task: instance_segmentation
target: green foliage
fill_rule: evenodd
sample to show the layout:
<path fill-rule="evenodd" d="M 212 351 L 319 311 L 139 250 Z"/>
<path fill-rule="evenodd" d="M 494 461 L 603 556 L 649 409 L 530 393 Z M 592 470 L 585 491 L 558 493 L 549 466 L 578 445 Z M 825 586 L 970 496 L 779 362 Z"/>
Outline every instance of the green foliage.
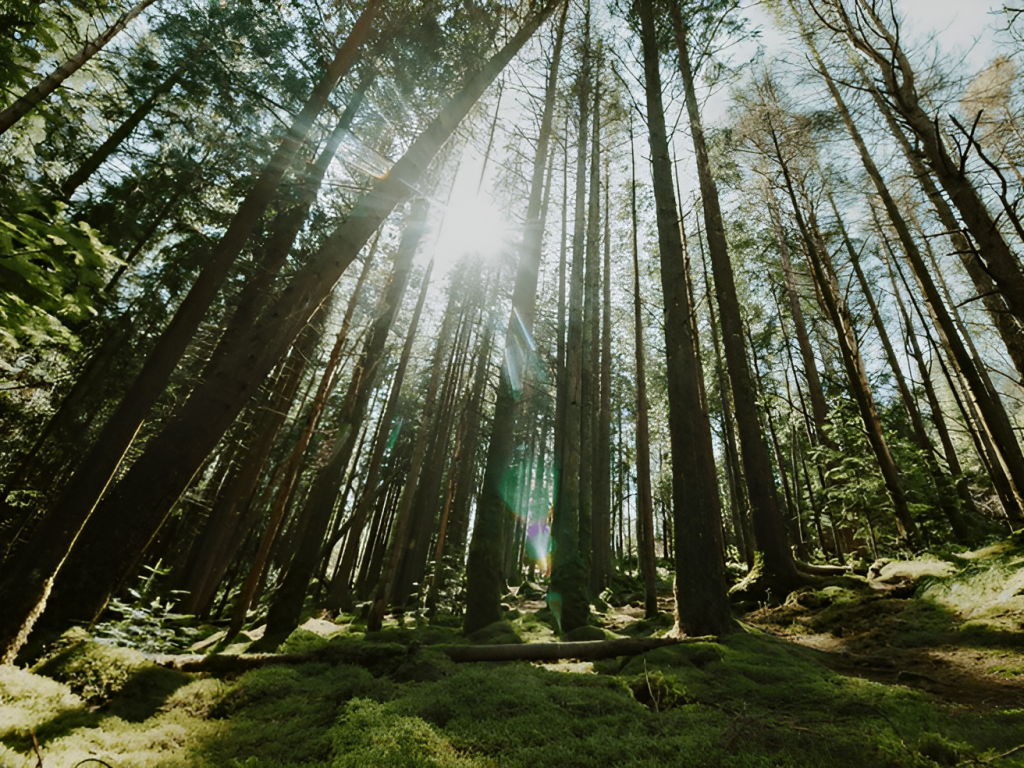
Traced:
<path fill-rule="evenodd" d="M 0 212 L 0 343 L 16 348 L 22 343 L 37 345 L 53 344 L 75 346 L 77 342 L 74 328 L 95 314 L 100 293 L 112 269 L 119 261 L 86 222 L 73 223 L 66 218 L 66 206 L 60 202 L 48 203 L 29 194 L 7 200 Z"/>
<path fill-rule="evenodd" d="M 141 577 L 138 587 L 127 590 L 134 600 L 131 604 L 114 597 L 110 602 L 108 609 L 121 617 L 117 620 L 102 622 L 95 626 L 94 633 L 97 638 L 117 645 L 147 652 L 162 653 L 179 651 L 194 642 L 199 630 L 189 625 L 193 617 L 189 615 L 176 613 L 172 610 L 176 602 L 175 591 L 167 596 L 159 596 L 157 579 L 168 574 L 170 569 L 161 569 L 159 561 L 156 566 L 144 566 L 146 574 Z"/>

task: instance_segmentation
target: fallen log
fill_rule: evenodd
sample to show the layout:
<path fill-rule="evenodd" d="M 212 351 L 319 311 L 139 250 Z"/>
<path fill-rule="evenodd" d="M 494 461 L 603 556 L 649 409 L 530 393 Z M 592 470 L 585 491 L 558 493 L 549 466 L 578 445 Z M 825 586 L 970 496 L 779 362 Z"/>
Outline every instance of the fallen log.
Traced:
<path fill-rule="evenodd" d="M 431 649 L 442 652 L 455 662 L 540 661 L 556 661 L 566 659 L 591 661 L 622 656 L 631 656 L 668 646 L 687 643 L 716 641 L 714 636 L 680 638 L 628 638 L 592 641 L 487 645 L 446 645 L 409 647 L 392 643 L 366 643 L 332 646 L 308 653 L 274 654 L 269 653 L 207 656 L 187 655 L 146 654 L 154 664 L 186 672 L 203 672 L 217 674 L 231 674 L 271 665 L 290 665 L 308 663 L 345 663 L 363 666 L 371 666 L 403 657 L 418 650 Z"/>
<path fill-rule="evenodd" d="M 492 645 L 436 646 L 455 662 L 503 661 L 556 661 L 564 659 L 575 659 L 583 661 L 591 661 L 622 656 L 632 656 L 662 647 L 684 643 L 703 642 L 714 642 L 717 638 L 711 636 L 688 638 L 631 638 L 591 641 Z"/>

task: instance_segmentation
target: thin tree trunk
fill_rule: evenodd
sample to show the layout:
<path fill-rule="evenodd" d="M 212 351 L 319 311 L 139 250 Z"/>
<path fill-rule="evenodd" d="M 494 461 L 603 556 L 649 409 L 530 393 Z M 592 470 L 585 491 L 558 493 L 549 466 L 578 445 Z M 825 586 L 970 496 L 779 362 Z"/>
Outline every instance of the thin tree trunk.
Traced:
<path fill-rule="evenodd" d="M 611 548 L 610 535 L 611 513 L 611 281 L 610 183 L 607 158 L 605 164 L 605 194 L 603 286 L 603 301 L 600 352 L 600 390 L 597 437 L 595 456 L 595 480 L 593 536 L 593 546 L 592 592 L 596 597 L 610 584 L 611 572 Z"/>
<path fill-rule="evenodd" d="M 0 137 L 2 135 L 83 66 L 102 49 L 133 20 L 155 0 L 142 0 L 120 16 L 117 20 L 95 39 L 86 42 L 80 50 L 71 56 L 20 98 L 0 112 Z"/>
<path fill-rule="evenodd" d="M 424 279 L 406 336 L 392 385 L 390 395 L 382 418 L 379 433 L 368 463 L 365 469 L 361 496 L 352 515 L 349 535 L 343 548 L 337 569 L 337 574 L 324 601 L 326 608 L 352 610 L 350 579 L 358 554 L 362 533 L 371 508 L 377 497 L 377 483 L 384 454 L 391 442 L 392 425 L 399 406 L 401 391 L 429 286 L 429 280 Z"/>
<path fill-rule="evenodd" d="M 965 544 L 969 533 L 952 497 L 949 479 L 942 471 L 935 459 L 934 447 L 925 427 L 919 408 L 909 389 L 869 284 L 860 264 L 860 258 L 850 239 L 830 191 L 828 195 L 846 250 L 864 296 L 868 303 L 872 318 L 892 374 L 913 429 L 913 439 L 919 449 L 933 479 L 938 503 L 949 523 L 957 541 Z"/>
<path fill-rule="evenodd" d="M 633 287 L 634 336 L 636 367 L 636 399 L 637 405 L 636 430 L 637 492 L 638 496 L 637 511 L 638 540 L 642 545 L 639 549 L 639 564 L 644 584 L 645 604 L 645 618 L 652 618 L 658 614 L 654 516 L 651 482 L 648 403 L 646 387 L 645 356 L 638 248 L 638 224 L 636 190 L 636 173 L 631 120 L 630 127 L 631 170 L 631 245 L 634 276 Z M 621 442 L 621 427 L 619 433 Z"/>
<path fill-rule="evenodd" d="M 785 289 L 803 366 L 814 423 L 813 436 L 816 442 L 834 450 L 836 446 L 827 429 L 828 412 L 823 389 L 817 369 L 817 364 L 807 331 L 785 232 L 782 225 L 774 192 L 766 182 L 766 191 L 767 205 L 779 248 Z"/>
<path fill-rule="evenodd" d="M 284 640 L 297 626 L 303 603 L 322 543 L 337 500 L 339 490 L 355 446 L 356 436 L 366 415 L 371 396 L 377 385 L 387 339 L 404 297 L 411 272 L 413 259 L 424 231 L 428 206 L 425 201 L 418 200 L 413 203 L 395 259 L 393 275 L 371 331 L 366 340 L 359 364 L 350 383 L 338 424 L 338 435 L 330 458 L 317 474 L 302 512 L 308 521 L 291 565 L 270 609 L 265 637 L 268 645 Z M 429 283 L 432 262 L 423 279 Z"/>
<path fill-rule="evenodd" d="M 807 258 L 818 287 L 818 295 L 836 331 L 839 346 L 851 393 L 858 407 L 869 443 L 874 453 L 887 490 L 893 504 L 899 535 L 913 542 L 916 532 L 916 525 L 909 511 L 896 465 L 884 436 L 858 343 L 857 336 L 829 254 L 824 246 L 815 221 L 804 216 L 790 170 L 779 143 L 777 134 L 769 119 L 769 132 L 775 151 L 776 160 L 780 165 L 796 219 L 805 243 Z"/>
<path fill-rule="evenodd" d="M 588 0 L 585 11 L 580 70 L 576 80 L 579 103 L 575 190 L 575 210 L 567 319 L 564 372 L 558 388 L 563 410 L 556 423 L 556 445 L 561 452 L 556 485 L 552 525 L 553 557 L 548 601 L 561 631 L 567 632 L 586 624 L 589 614 L 589 604 L 587 568 L 580 553 L 581 392 L 584 330 L 583 325 L 583 302 L 586 223 L 585 210 L 587 146 L 589 121 L 591 64 L 590 40 L 591 10 Z"/>

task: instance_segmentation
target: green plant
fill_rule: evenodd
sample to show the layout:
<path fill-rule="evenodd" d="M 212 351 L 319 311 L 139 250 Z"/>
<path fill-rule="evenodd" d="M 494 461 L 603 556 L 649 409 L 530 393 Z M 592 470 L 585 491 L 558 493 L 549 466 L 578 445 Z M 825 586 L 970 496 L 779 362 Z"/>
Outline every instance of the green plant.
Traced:
<path fill-rule="evenodd" d="M 159 561 L 155 566 L 143 566 L 147 574 L 141 577 L 137 589 L 128 589 L 129 593 L 135 600 L 130 604 L 118 598 L 113 598 L 107 608 L 121 618 L 97 624 L 94 629 L 94 635 L 98 640 L 147 652 L 170 652 L 180 650 L 195 641 L 198 629 L 187 625 L 194 618 L 190 615 L 175 613 L 173 609 L 180 591 L 172 590 L 164 597 L 158 593 L 157 580 L 169 572 Z"/>

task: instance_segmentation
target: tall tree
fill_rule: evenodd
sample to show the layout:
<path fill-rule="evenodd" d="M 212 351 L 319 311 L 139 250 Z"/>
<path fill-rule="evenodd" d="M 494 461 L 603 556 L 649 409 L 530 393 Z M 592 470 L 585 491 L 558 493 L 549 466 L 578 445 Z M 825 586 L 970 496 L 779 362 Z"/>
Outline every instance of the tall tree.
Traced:
<path fill-rule="evenodd" d="M 753 530 L 756 547 L 763 557 L 764 576 L 779 590 L 787 591 L 801 582 L 787 539 L 782 513 L 779 504 L 767 446 L 758 423 L 756 397 L 747 358 L 742 321 L 732 263 L 728 249 L 716 182 L 713 176 L 697 98 L 688 40 L 689 29 L 678 0 L 669 0 L 669 10 L 678 53 L 691 135 L 695 153 L 709 249 L 727 368 L 731 384 L 742 459 L 752 507 Z M 709 10 L 726 13 L 732 3 L 723 3 Z M 698 12 L 697 7 L 687 7 L 690 12 Z"/>
<path fill-rule="evenodd" d="M 467 570 L 467 603 L 464 631 L 470 633 L 501 619 L 500 599 L 504 585 L 500 567 L 505 519 L 511 513 L 504 491 L 514 446 L 514 428 L 518 407 L 518 399 L 530 361 L 519 361 L 514 339 L 523 335 L 532 340 L 538 279 L 543 237 L 543 194 L 545 165 L 551 136 L 558 77 L 568 6 L 565 2 L 556 32 L 551 64 L 548 74 L 527 207 L 525 228 L 513 292 L 511 313 L 507 325 L 505 342 L 506 354 L 500 375 L 491 436 L 484 473 L 484 482 L 471 540 Z M 513 372 L 509 368 L 510 363 L 523 365 L 523 370 Z"/>
<path fill-rule="evenodd" d="M 652 0 L 637 0 L 633 7 L 639 17 L 645 80 L 645 89 L 665 312 L 665 333 L 670 437 L 672 460 L 672 498 L 674 510 L 677 622 L 681 631 L 691 635 L 725 634 L 735 630 L 725 588 L 724 566 L 719 547 L 720 514 L 716 472 L 708 417 L 702 406 L 701 385 L 698 379 L 698 347 L 691 331 L 692 309 L 686 287 L 683 255 L 663 105 L 657 30 Z"/>

